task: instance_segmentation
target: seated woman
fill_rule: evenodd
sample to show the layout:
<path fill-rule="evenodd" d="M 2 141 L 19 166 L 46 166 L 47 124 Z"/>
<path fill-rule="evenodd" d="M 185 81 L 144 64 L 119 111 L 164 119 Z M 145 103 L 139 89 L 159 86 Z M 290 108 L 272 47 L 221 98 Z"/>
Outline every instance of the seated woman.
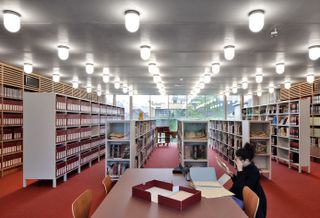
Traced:
<path fill-rule="evenodd" d="M 244 147 L 237 150 L 236 153 L 235 161 L 237 168 L 237 172 L 235 176 L 229 169 L 227 172 L 231 177 L 233 182 L 233 186 L 231 187 L 230 191 L 234 193 L 236 198 L 243 200 L 242 193 L 244 186 L 248 186 L 251 190 L 255 192 L 259 198 L 259 204 L 257 213 L 256 218 L 266 218 L 266 213 L 267 203 L 265 194 L 262 187 L 260 183 L 260 174 L 259 170 L 256 166 L 252 160 L 253 160 L 255 152 L 255 148 L 248 143 L 246 143 Z"/>

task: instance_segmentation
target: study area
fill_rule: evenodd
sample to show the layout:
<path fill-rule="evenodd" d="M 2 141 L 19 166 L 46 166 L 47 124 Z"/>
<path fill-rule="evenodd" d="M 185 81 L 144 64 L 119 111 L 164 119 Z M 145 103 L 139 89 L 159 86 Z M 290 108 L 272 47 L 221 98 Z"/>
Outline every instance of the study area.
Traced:
<path fill-rule="evenodd" d="M 235 0 L 90 0 L 28 0 L 0 0 L 0 218 L 33 218 L 48 217 L 71 218 L 192 218 L 203 217 L 226 218 L 284 218 L 319 217 L 320 181 L 320 0 L 244 0 L 240 2 Z"/>

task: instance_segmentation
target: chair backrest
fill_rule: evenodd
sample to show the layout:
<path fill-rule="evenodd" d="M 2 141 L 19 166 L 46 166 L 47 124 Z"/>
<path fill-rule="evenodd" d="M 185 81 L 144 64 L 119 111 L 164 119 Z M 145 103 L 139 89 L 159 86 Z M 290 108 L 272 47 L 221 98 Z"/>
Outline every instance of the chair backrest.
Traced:
<path fill-rule="evenodd" d="M 256 194 L 256 193 L 252 191 L 249 187 L 245 186 L 243 189 L 243 199 L 245 211 L 246 215 L 250 218 L 255 218 L 256 216 L 259 204 L 259 198 Z"/>
<path fill-rule="evenodd" d="M 110 176 L 106 176 L 102 181 L 102 183 L 105 189 L 106 194 L 108 194 L 110 191 L 112 187 L 112 181 Z"/>
<path fill-rule="evenodd" d="M 92 200 L 92 191 L 89 189 L 85 190 L 80 196 L 76 198 L 74 202 L 72 204 L 72 213 L 74 218 L 88 218 L 91 206 Z"/>

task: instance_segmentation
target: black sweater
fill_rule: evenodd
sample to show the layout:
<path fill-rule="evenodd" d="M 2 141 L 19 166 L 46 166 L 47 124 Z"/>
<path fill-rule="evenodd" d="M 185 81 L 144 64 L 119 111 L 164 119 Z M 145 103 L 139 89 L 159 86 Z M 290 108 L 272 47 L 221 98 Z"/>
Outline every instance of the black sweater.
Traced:
<path fill-rule="evenodd" d="M 259 169 L 254 165 L 256 164 L 252 163 L 242 169 L 244 170 L 240 172 L 236 172 L 238 173 L 232 177 L 233 185 L 230 190 L 230 191 L 234 193 L 236 197 L 242 200 L 243 200 L 243 196 L 242 193 L 244 186 L 248 186 L 251 190 L 255 192 L 259 198 L 259 207 L 257 213 L 256 218 L 264 218 L 266 217 L 266 213 L 267 203 L 265 194 L 262 187 L 260 183 L 260 174 Z"/>

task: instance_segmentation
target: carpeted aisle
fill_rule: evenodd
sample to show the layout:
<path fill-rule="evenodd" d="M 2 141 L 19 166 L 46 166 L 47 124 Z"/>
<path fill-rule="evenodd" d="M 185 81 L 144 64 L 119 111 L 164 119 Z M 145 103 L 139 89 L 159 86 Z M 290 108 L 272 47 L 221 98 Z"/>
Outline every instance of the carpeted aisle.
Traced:
<path fill-rule="evenodd" d="M 71 177 L 67 182 L 59 184 L 56 189 L 51 188 L 51 182 L 37 182 L 32 184 L 25 189 L 22 188 L 22 171 L 0 179 L 0 218 L 15 217 L 31 218 L 44 217 L 71 217 L 71 204 L 76 197 L 83 191 L 88 188 L 93 189 L 93 201 L 92 212 L 96 209 L 105 196 L 104 190 L 101 182 L 104 176 L 104 160 L 90 168 L 84 170 L 81 174 Z M 320 164 L 312 163 L 312 172 L 310 175 L 305 173 L 300 174 L 295 170 L 289 170 L 285 165 L 273 163 L 273 170 L 272 181 L 262 178 L 262 183 L 266 193 L 268 202 L 268 217 L 273 218 L 283 218 L 287 217 L 294 218 L 307 218 L 320 217 Z M 144 167 L 150 168 L 172 168 L 178 165 L 178 161 L 179 154 L 176 146 L 173 145 L 168 147 L 162 147 L 155 149 Z M 222 175 L 221 169 L 216 166 L 216 153 L 211 150 L 209 152 L 210 166 L 215 166 L 218 176 Z M 227 186 L 231 185 L 230 181 Z"/>

